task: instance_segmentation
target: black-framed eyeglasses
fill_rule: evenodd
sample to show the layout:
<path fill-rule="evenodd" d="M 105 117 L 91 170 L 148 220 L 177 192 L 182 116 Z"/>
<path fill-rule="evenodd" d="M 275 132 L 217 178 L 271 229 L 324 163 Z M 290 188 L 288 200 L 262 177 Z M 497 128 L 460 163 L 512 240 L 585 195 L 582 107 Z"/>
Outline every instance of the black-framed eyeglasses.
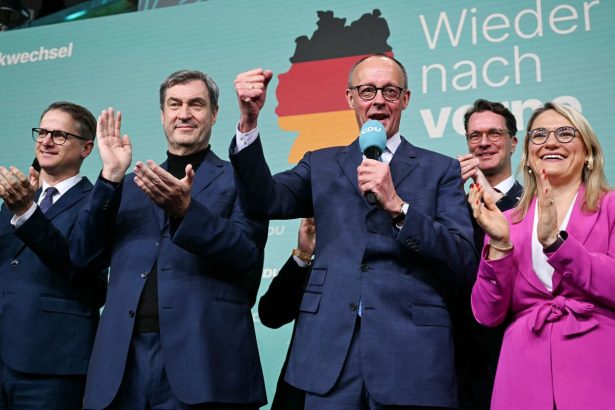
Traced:
<path fill-rule="evenodd" d="M 82 140 L 87 141 L 87 139 L 78 135 L 59 130 L 49 130 L 42 128 L 32 128 L 32 137 L 34 141 L 41 142 L 45 139 L 48 134 L 50 134 L 52 139 L 53 143 L 57 145 L 63 145 L 69 137 L 73 137 Z"/>
<path fill-rule="evenodd" d="M 474 131 L 470 133 L 466 134 L 467 139 L 470 143 L 474 144 L 478 144 L 482 140 L 482 136 L 486 135 L 488 140 L 492 142 L 499 142 L 504 135 L 510 134 L 510 131 L 505 129 L 492 128 L 484 131 Z"/>
<path fill-rule="evenodd" d="M 356 89 L 358 94 L 360 98 L 366 101 L 369 101 L 374 99 L 378 91 L 381 91 L 384 99 L 389 102 L 393 102 L 399 99 L 402 93 L 405 89 L 401 87 L 391 85 L 379 88 L 371 85 L 358 85 L 349 88 L 352 89 Z"/>
<path fill-rule="evenodd" d="M 554 130 L 548 130 L 545 128 L 539 128 L 533 129 L 527 132 L 527 135 L 532 143 L 536 145 L 542 145 L 547 141 L 550 134 L 554 133 L 556 139 L 561 143 L 568 143 L 572 141 L 579 131 L 575 128 L 570 126 L 564 126 L 558 128 Z"/>

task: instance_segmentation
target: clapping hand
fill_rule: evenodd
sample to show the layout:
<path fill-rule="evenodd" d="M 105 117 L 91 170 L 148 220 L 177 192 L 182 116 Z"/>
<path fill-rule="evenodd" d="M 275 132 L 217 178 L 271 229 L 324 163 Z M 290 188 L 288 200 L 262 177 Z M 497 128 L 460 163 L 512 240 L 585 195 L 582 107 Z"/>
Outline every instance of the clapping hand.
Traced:
<path fill-rule="evenodd" d="M 132 160 L 132 147 L 128 135 L 121 135 L 120 130 L 121 128 L 122 114 L 118 111 L 115 117 L 113 107 L 102 111 L 98 118 L 97 133 L 98 146 L 103 164 L 102 176 L 109 181 L 120 182 L 123 178 Z"/>

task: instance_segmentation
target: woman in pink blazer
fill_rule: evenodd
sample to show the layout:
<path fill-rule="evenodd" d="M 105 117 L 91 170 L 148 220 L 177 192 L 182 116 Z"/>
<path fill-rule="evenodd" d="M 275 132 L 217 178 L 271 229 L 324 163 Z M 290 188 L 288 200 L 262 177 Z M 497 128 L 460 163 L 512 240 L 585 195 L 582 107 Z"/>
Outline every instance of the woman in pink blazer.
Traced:
<path fill-rule="evenodd" d="M 471 187 L 469 198 L 474 216 L 487 235 L 476 282 L 472 294 L 472 307 L 476 320 L 485 326 L 495 326 L 506 320 L 511 321 L 505 333 L 497 370 L 491 409 L 548 410 L 600 410 L 615 409 L 615 194 L 608 189 L 604 171 L 604 157 L 595 133 L 585 118 L 573 109 L 553 103 L 548 103 L 533 114 L 528 124 L 522 159 L 525 191 L 516 208 L 502 215 L 491 198 L 478 184 Z"/>

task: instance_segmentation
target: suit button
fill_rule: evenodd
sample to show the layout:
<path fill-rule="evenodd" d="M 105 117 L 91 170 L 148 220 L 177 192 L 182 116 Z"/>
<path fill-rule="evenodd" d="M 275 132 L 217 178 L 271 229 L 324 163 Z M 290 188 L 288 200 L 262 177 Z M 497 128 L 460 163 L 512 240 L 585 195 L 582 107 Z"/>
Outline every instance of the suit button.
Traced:
<path fill-rule="evenodd" d="M 369 269 L 369 265 L 365 264 L 362 264 L 360 269 L 362 270 L 360 271 L 367 272 Z"/>
<path fill-rule="evenodd" d="M 11 261 L 11 265 L 13 266 L 17 266 L 19 263 L 20 262 L 16 259 L 15 259 Z"/>
<path fill-rule="evenodd" d="M 129 317 L 133 318 L 135 316 L 135 312 L 131 310 L 129 310 Z"/>
<path fill-rule="evenodd" d="M 149 274 L 148 272 L 143 272 L 139 275 L 143 278 L 147 278 Z"/>
<path fill-rule="evenodd" d="M 408 239 L 407 238 L 406 243 L 409 249 L 414 250 L 412 251 L 417 251 L 418 249 L 418 247 L 417 243 L 412 240 Z"/>
<path fill-rule="evenodd" d="M 355 303 L 350 303 L 350 308 L 352 312 L 353 310 L 353 312 L 357 310 L 358 308 L 357 304 Z"/>

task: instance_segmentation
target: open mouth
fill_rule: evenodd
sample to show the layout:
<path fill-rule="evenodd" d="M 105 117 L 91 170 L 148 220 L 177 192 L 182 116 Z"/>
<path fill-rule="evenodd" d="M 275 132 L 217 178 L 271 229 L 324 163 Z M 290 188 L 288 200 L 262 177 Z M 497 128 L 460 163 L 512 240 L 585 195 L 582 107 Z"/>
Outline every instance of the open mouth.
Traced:
<path fill-rule="evenodd" d="M 542 156 L 541 155 L 541 160 L 564 160 L 565 158 L 566 157 L 560 154 L 546 154 Z"/>
<path fill-rule="evenodd" d="M 387 115 L 383 113 L 373 113 L 368 116 L 368 118 L 372 120 L 376 120 L 380 121 L 384 120 L 388 118 L 388 115 Z"/>

